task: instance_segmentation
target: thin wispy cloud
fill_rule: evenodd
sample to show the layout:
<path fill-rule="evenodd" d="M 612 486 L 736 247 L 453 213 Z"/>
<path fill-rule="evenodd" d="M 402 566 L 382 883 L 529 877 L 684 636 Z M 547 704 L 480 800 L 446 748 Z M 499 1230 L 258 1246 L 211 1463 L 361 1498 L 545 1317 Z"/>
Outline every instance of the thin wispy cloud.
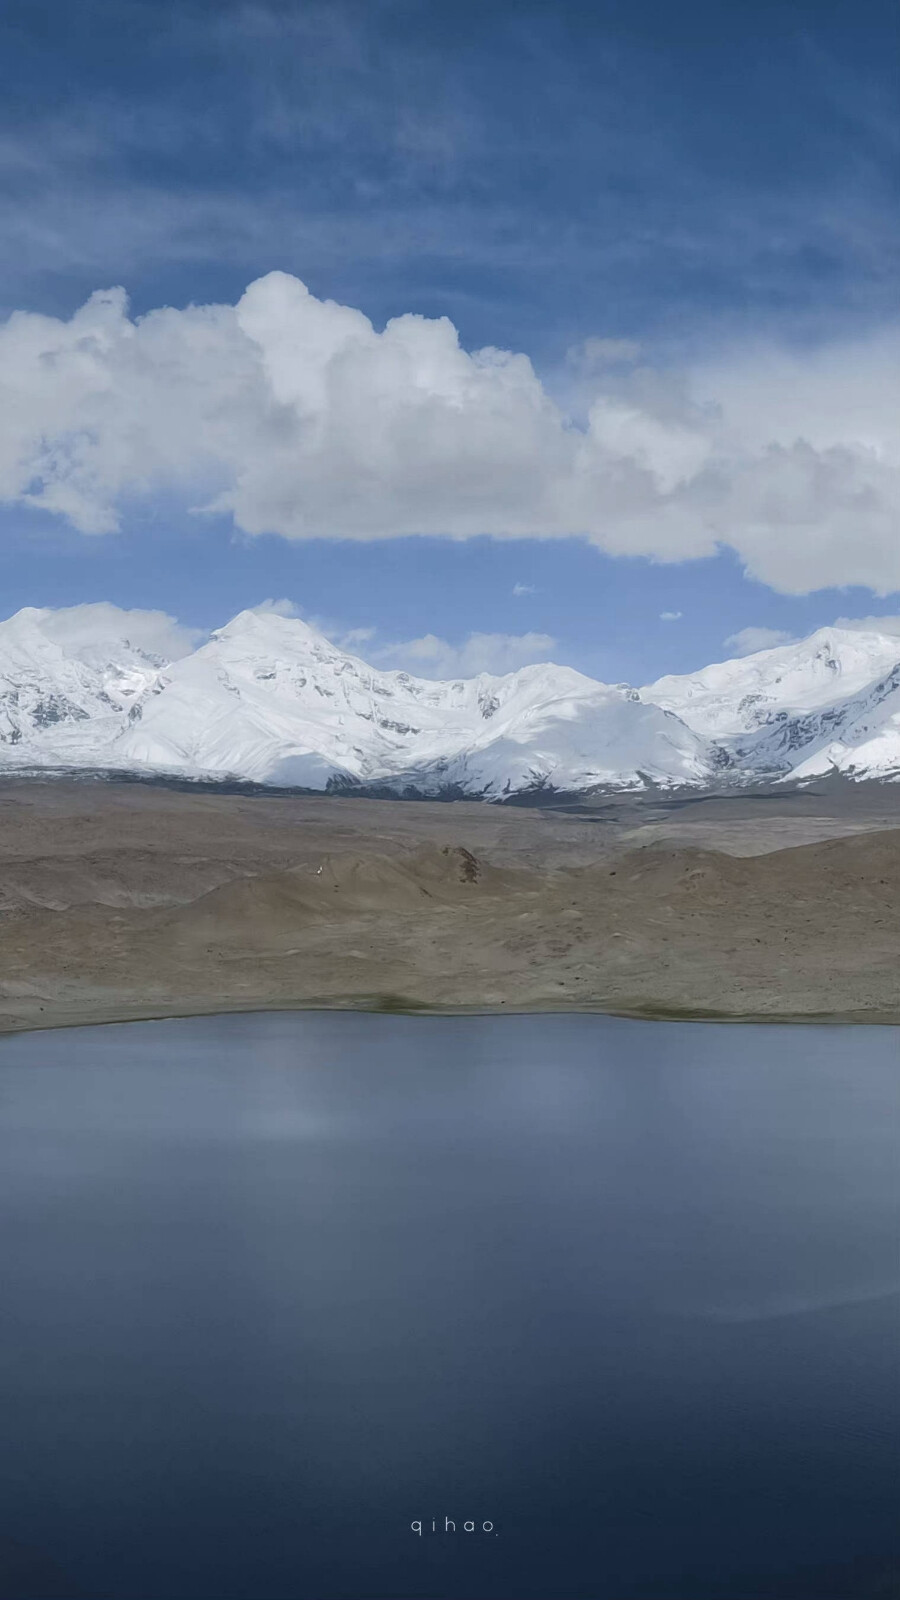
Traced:
<path fill-rule="evenodd" d="M 735 656 L 744 656 L 792 642 L 793 636 L 789 631 L 762 626 L 748 626 L 729 636 L 723 641 L 725 648 L 730 650 Z"/>
<path fill-rule="evenodd" d="M 900 615 L 870 615 L 862 618 L 848 618 L 840 615 L 835 621 L 833 625 L 837 628 L 868 632 L 879 632 L 889 636 L 900 636 Z"/>
<path fill-rule="evenodd" d="M 480 674 L 501 675 L 519 670 L 523 666 L 545 662 L 552 656 L 558 642 L 550 635 L 533 632 L 522 635 L 495 633 L 471 633 L 461 644 L 454 644 L 431 633 L 414 639 L 381 645 L 368 651 L 368 660 L 381 666 L 406 670 L 414 675 L 437 679 L 470 678 Z"/>
<path fill-rule="evenodd" d="M 37 8 L 16 3 L 11 59 L 20 51 L 18 89 L 0 114 L 0 164 L 12 181 L 0 247 L 8 303 L 72 308 L 71 286 L 125 281 L 144 305 L 158 304 L 154 283 L 183 301 L 208 299 L 225 274 L 230 293 L 274 264 L 290 265 L 325 292 L 336 290 L 380 317 L 403 304 L 434 313 L 437 301 L 493 320 L 492 336 L 558 359 L 573 341 L 584 359 L 614 363 L 647 338 L 693 341 L 738 323 L 819 331 L 836 319 L 851 325 L 891 308 L 900 225 L 891 190 L 895 111 L 886 92 L 889 54 L 873 38 L 866 65 L 852 71 L 841 56 L 773 16 L 767 38 L 736 13 L 702 58 L 652 5 L 611 48 L 608 27 L 565 0 L 543 14 L 510 5 L 487 8 L 472 30 L 446 28 L 439 10 L 403 0 L 385 6 L 342 0 L 295 5 L 224 3 L 215 7 L 137 0 L 84 0 L 65 10 L 65 67 Z M 737 53 L 761 70 L 734 78 L 714 69 Z M 744 130 L 765 114 L 768 137 L 748 149 Z M 771 161 L 770 148 L 791 151 L 796 160 Z M 566 20 L 577 21 L 577 52 Z"/>

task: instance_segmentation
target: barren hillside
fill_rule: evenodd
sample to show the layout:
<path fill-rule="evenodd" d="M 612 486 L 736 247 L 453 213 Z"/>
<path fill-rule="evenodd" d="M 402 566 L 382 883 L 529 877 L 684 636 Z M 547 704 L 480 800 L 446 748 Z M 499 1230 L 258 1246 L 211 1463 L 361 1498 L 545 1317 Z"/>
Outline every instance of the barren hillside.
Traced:
<path fill-rule="evenodd" d="M 662 1015 L 900 1020 L 900 797 L 892 790 L 792 795 L 678 805 L 658 800 L 621 802 L 573 811 L 184 792 L 143 786 L 20 781 L 0 790 L 0 1027 L 4 1030 L 152 1015 L 310 1005 L 443 1008 L 600 1009 Z"/>

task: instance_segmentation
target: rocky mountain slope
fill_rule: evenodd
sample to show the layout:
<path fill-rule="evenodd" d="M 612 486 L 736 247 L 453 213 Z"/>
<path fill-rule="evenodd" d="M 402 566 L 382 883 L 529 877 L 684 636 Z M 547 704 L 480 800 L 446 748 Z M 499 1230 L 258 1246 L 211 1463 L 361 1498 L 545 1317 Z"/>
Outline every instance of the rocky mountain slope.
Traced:
<path fill-rule="evenodd" d="M 900 638 L 872 631 L 823 629 L 808 639 L 644 687 L 607 686 L 566 667 L 538 664 L 507 675 L 439 682 L 370 667 L 303 622 L 265 609 L 245 611 L 180 660 L 166 660 L 127 637 L 127 620 L 89 635 L 66 625 L 67 613 L 27 608 L 0 625 L 0 770 L 106 770 L 197 779 L 241 780 L 317 790 L 359 788 L 432 796 L 459 793 L 492 799 L 538 790 L 575 791 L 743 785 L 840 772 L 855 778 L 900 779 Z"/>
<path fill-rule="evenodd" d="M 640 691 L 643 700 L 667 708 L 716 745 L 725 770 L 735 778 L 765 780 L 789 775 L 801 779 L 836 772 L 855 778 L 880 779 L 900 777 L 900 637 L 860 629 L 819 629 L 804 640 L 710 666 L 693 675 L 663 677 Z"/>

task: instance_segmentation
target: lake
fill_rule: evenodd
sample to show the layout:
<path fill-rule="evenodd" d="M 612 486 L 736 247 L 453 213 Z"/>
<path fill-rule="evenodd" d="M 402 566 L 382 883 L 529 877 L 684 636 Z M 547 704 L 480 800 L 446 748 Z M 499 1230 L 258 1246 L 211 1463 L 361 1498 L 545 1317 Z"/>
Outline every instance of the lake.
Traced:
<path fill-rule="evenodd" d="M 0 1596 L 128 1600 L 799 1600 L 897 1596 L 900 1222 L 898 1030 L 662 1024 L 593 1017 L 438 1018 L 309 1013 L 207 1018 L 33 1034 L 0 1041 L 0 1181 L 4 1302 L 0 1332 Z"/>

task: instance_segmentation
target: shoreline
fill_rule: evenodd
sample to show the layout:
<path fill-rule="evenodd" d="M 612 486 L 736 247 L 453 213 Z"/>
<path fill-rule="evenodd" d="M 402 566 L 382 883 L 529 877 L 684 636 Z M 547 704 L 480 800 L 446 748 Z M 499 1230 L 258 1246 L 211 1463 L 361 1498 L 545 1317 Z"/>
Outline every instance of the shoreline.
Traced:
<path fill-rule="evenodd" d="M 26 1019 L 12 1020 L 0 1015 L 0 1042 L 26 1034 L 84 1028 L 119 1027 L 148 1022 L 305 1013 L 349 1013 L 372 1016 L 398 1016 L 423 1019 L 546 1016 L 608 1017 L 636 1022 L 741 1026 L 833 1027 L 900 1027 L 900 1013 L 881 1009 L 822 1012 L 736 1012 L 648 1004 L 629 1006 L 602 1003 L 570 1005 L 548 1002 L 506 1004 L 427 1004 L 390 997 L 367 995 L 340 1000 L 317 998 L 292 1003 L 284 1000 L 249 1005 L 245 1002 L 193 1005 L 177 1002 L 168 1007 L 141 1005 L 111 1008 L 87 1007 L 77 1013 L 63 1008 Z"/>

